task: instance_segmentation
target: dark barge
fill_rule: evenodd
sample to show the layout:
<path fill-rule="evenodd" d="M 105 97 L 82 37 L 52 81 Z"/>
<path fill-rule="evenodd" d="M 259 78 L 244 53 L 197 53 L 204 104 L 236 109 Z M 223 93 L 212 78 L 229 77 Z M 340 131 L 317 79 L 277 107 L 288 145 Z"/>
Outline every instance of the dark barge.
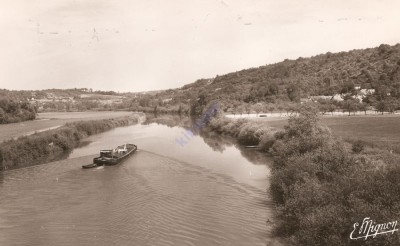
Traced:
<path fill-rule="evenodd" d="M 101 150 L 100 152 L 100 156 L 93 159 L 93 164 L 83 165 L 82 168 L 92 168 L 105 165 L 106 166 L 115 165 L 119 163 L 127 158 L 131 155 L 137 150 L 137 146 L 133 144 L 125 144 L 123 145 L 117 147 L 117 148 L 110 150 Z"/>

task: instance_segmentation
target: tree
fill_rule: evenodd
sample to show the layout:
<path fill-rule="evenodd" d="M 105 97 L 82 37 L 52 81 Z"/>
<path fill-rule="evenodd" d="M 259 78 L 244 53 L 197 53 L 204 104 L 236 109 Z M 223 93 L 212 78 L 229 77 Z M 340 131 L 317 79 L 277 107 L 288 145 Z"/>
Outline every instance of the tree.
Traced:
<path fill-rule="evenodd" d="M 191 100 L 190 113 L 192 116 L 199 115 L 201 115 L 203 112 L 207 103 L 206 98 L 206 96 L 202 93 L 200 93 L 198 97 L 195 99 L 193 99 Z"/>
<path fill-rule="evenodd" d="M 251 111 L 251 105 L 249 104 L 248 103 L 245 107 L 245 111 L 247 112 L 248 116 L 250 115 Z"/>
<path fill-rule="evenodd" d="M 359 105 L 359 110 L 364 111 L 365 114 L 365 116 L 368 109 L 368 104 L 364 102 Z"/>
<path fill-rule="evenodd" d="M 342 94 L 348 93 L 352 93 L 354 90 L 354 83 L 350 82 L 346 82 L 348 83 L 343 84 L 340 92 Z"/>
<path fill-rule="evenodd" d="M 65 106 L 67 107 L 65 108 L 67 112 L 70 112 L 72 107 L 71 108 L 71 103 L 69 102 L 67 102 Z"/>
<path fill-rule="evenodd" d="M 276 109 L 274 104 L 268 104 L 267 106 L 266 104 L 265 110 L 268 112 L 272 112 Z"/>
<path fill-rule="evenodd" d="M 230 107 L 225 111 L 229 114 L 233 114 L 235 117 L 235 113 L 236 114 L 234 109 L 231 107 Z"/>
<path fill-rule="evenodd" d="M 268 90 L 269 88 L 269 94 L 272 95 L 277 95 L 279 93 L 279 89 L 278 85 L 274 82 L 270 83 Z"/>
<path fill-rule="evenodd" d="M 245 107 L 243 105 L 239 105 L 237 108 L 237 112 L 242 116 L 242 115 L 245 111 Z"/>
<path fill-rule="evenodd" d="M 182 113 L 182 106 L 183 105 L 179 104 L 178 113 L 180 116 Z M 156 107 L 157 107 L 157 106 L 156 105 Z"/>
<path fill-rule="evenodd" d="M 343 111 L 345 112 L 348 112 L 350 117 L 350 113 L 353 112 L 355 114 L 359 107 L 359 103 L 356 99 L 352 98 L 349 98 L 345 100 L 342 102 Z"/>
<path fill-rule="evenodd" d="M 286 108 L 287 115 L 295 113 L 298 113 L 299 109 L 298 104 L 294 103 L 286 103 L 285 105 L 284 103 L 285 110 Z"/>
<path fill-rule="evenodd" d="M 376 110 L 379 112 L 381 112 L 382 116 L 383 114 L 386 110 L 387 109 L 386 102 L 383 100 L 379 100 L 381 101 L 377 101 L 375 105 Z"/>
<path fill-rule="evenodd" d="M 284 108 L 283 107 L 281 104 L 277 104 L 279 105 L 275 108 L 279 111 L 281 117 L 282 113 L 282 112 Z"/>
<path fill-rule="evenodd" d="M 330 103 L 328 106 L 328 110 L 333 116 L 333 113 L 336 109 L 336 105 L 334 103 Z"/>
<path fill-rule="evenodd" d="M 0 124 L 4 124 L 7 123 L 7 118 L 5 117 L 7 117 L 5 112 L 4 112 L 3 108 L 0 107 Z"/>
<path fill-rule="evenodd" d="M 293 84 L 289 85 L 287 89 L 286 88 L 287 94 L 288 96 L 291 101 L 298 102 L 300 99 L 300 93 L 297 85 Z"/>
<path fill-rule="evenodd" d="M 380 85 L 376 87 L 375 95 L 378 101 L 379 100 L 384 100 L 388 95 L 390 91 L 390 87 L 389 89 L 386 85 Z"/>
<path fill-rule="evenodd" d="M 321 115 L 323 115 L 328 112 L 329 112 L 329 109 L 328 104 L 321 104 L 321 102 L 318 106 L 319 111 L 323 114 Z"/>
<path fill-rule="evenodd" d="M 156 104 L 153 109 L 153 113 L 156 115 L 158 111 L 158 107 Z"/>
<path fill-rule="evenodd" d="M 150 103 L 150 99 L 149 98 L 145 96 L 145 97 L 140 98 L 139 101 L 139 105 L 142 107 L 148 107 Z"/>
<path fill-rule="evenodd" d="M 387 111 L 393 114 L 397 109 L 399 106 L 398 102 L 395 98 L 391 97 L 388 98 L 384 100 L 386 105 Z"/>
<path fill-rule="evenodd" d="M 258 114 L 263 111 L 263 110 L 265 107 L 263 103 L 258 103 L 253 106 L 253 110 L 257 113 L 257 116 L 258 118 Z"/>

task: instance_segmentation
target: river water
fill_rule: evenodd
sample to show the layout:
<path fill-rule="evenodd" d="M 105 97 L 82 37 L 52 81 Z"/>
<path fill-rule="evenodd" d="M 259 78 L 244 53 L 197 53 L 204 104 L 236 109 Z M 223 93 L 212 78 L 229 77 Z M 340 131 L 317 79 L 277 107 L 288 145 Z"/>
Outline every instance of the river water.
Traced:
<path fill-rule="evenodd" d="M 181 126 L 164 125 L 152 123 L 119 128 L 89 138 L 87 144 L 74 150 L 67 160 L 0 173 L 0 245 L 281 245 L 270 235 L 273 216 L 273 205 L 267 195 L 269 169 L 265 163 L 269 161 L 261 154 L 253 150 L 243 149 L 237 146 L 234 141 L 207 133 L 186 137 L 186 144 L 178 144 L 175 139 L 184 136 L 185 129 Z M 139 149 L 134 155 L 119 165 L 85 170 L 81 169 L 81 165 L 90 163 L 100 149 L 111 148 L 127 142 L 136 144 Z"/>

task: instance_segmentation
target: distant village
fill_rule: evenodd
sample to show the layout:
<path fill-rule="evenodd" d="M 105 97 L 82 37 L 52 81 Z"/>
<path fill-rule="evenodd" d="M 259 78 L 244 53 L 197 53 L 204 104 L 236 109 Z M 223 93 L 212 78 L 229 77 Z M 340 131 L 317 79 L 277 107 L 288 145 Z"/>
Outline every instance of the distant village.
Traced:
<path fill-rule="evenodd" d="M 109 92 L 93 91 L 92 89 L 83 88 L 79 89 L 69 90 L 39 91 L 31 91 L 29 96 L 27 96 L 29 103 L 37 107 L 38 112 L 55 111 L 79 111 L 95 109 L 102 109 L 113 108 L 117 107 L 122 104 L 124 100 L 128 97 L 114 92 Z M 136 97 L 136 95 L 132 95 L 129 97 Z"/>
<path fill-rule="evenodd" d="M 318 100 L 330 100 L 338 102 L 344 101 L 345 96 L 349 95 L 344 93 L 343 93 L 341 94 L 335 94 L 332 96 L 310 96 L 306 98 L 301 98 L 300 101 L 301 103 L 314 102 L 318 102 Z M 359 101 L 359 103 L 362 103 L 363 99 L 367 96 L 369 95 L 373 95 L 375 93 L 375 89 L 361 89 L 361 86 L 355 86 L 354 89 L 355 93 L 354 94 L 356 95 L 351 95 L 349 96 Z M 387 94 L 390 95 L 390 94 L 391 93 Z"/>

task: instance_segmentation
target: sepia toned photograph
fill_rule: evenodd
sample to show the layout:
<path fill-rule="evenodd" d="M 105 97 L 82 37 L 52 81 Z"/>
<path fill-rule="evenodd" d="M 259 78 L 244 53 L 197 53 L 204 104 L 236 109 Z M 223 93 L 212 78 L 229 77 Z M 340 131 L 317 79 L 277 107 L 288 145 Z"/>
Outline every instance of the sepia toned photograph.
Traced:
<path fill-rule="evenodd" d="M 169 0 L 0 0 L 0 246 L 235 246 L 400 246 L 400 49 L 400 1 L 394 0 Z"/>

